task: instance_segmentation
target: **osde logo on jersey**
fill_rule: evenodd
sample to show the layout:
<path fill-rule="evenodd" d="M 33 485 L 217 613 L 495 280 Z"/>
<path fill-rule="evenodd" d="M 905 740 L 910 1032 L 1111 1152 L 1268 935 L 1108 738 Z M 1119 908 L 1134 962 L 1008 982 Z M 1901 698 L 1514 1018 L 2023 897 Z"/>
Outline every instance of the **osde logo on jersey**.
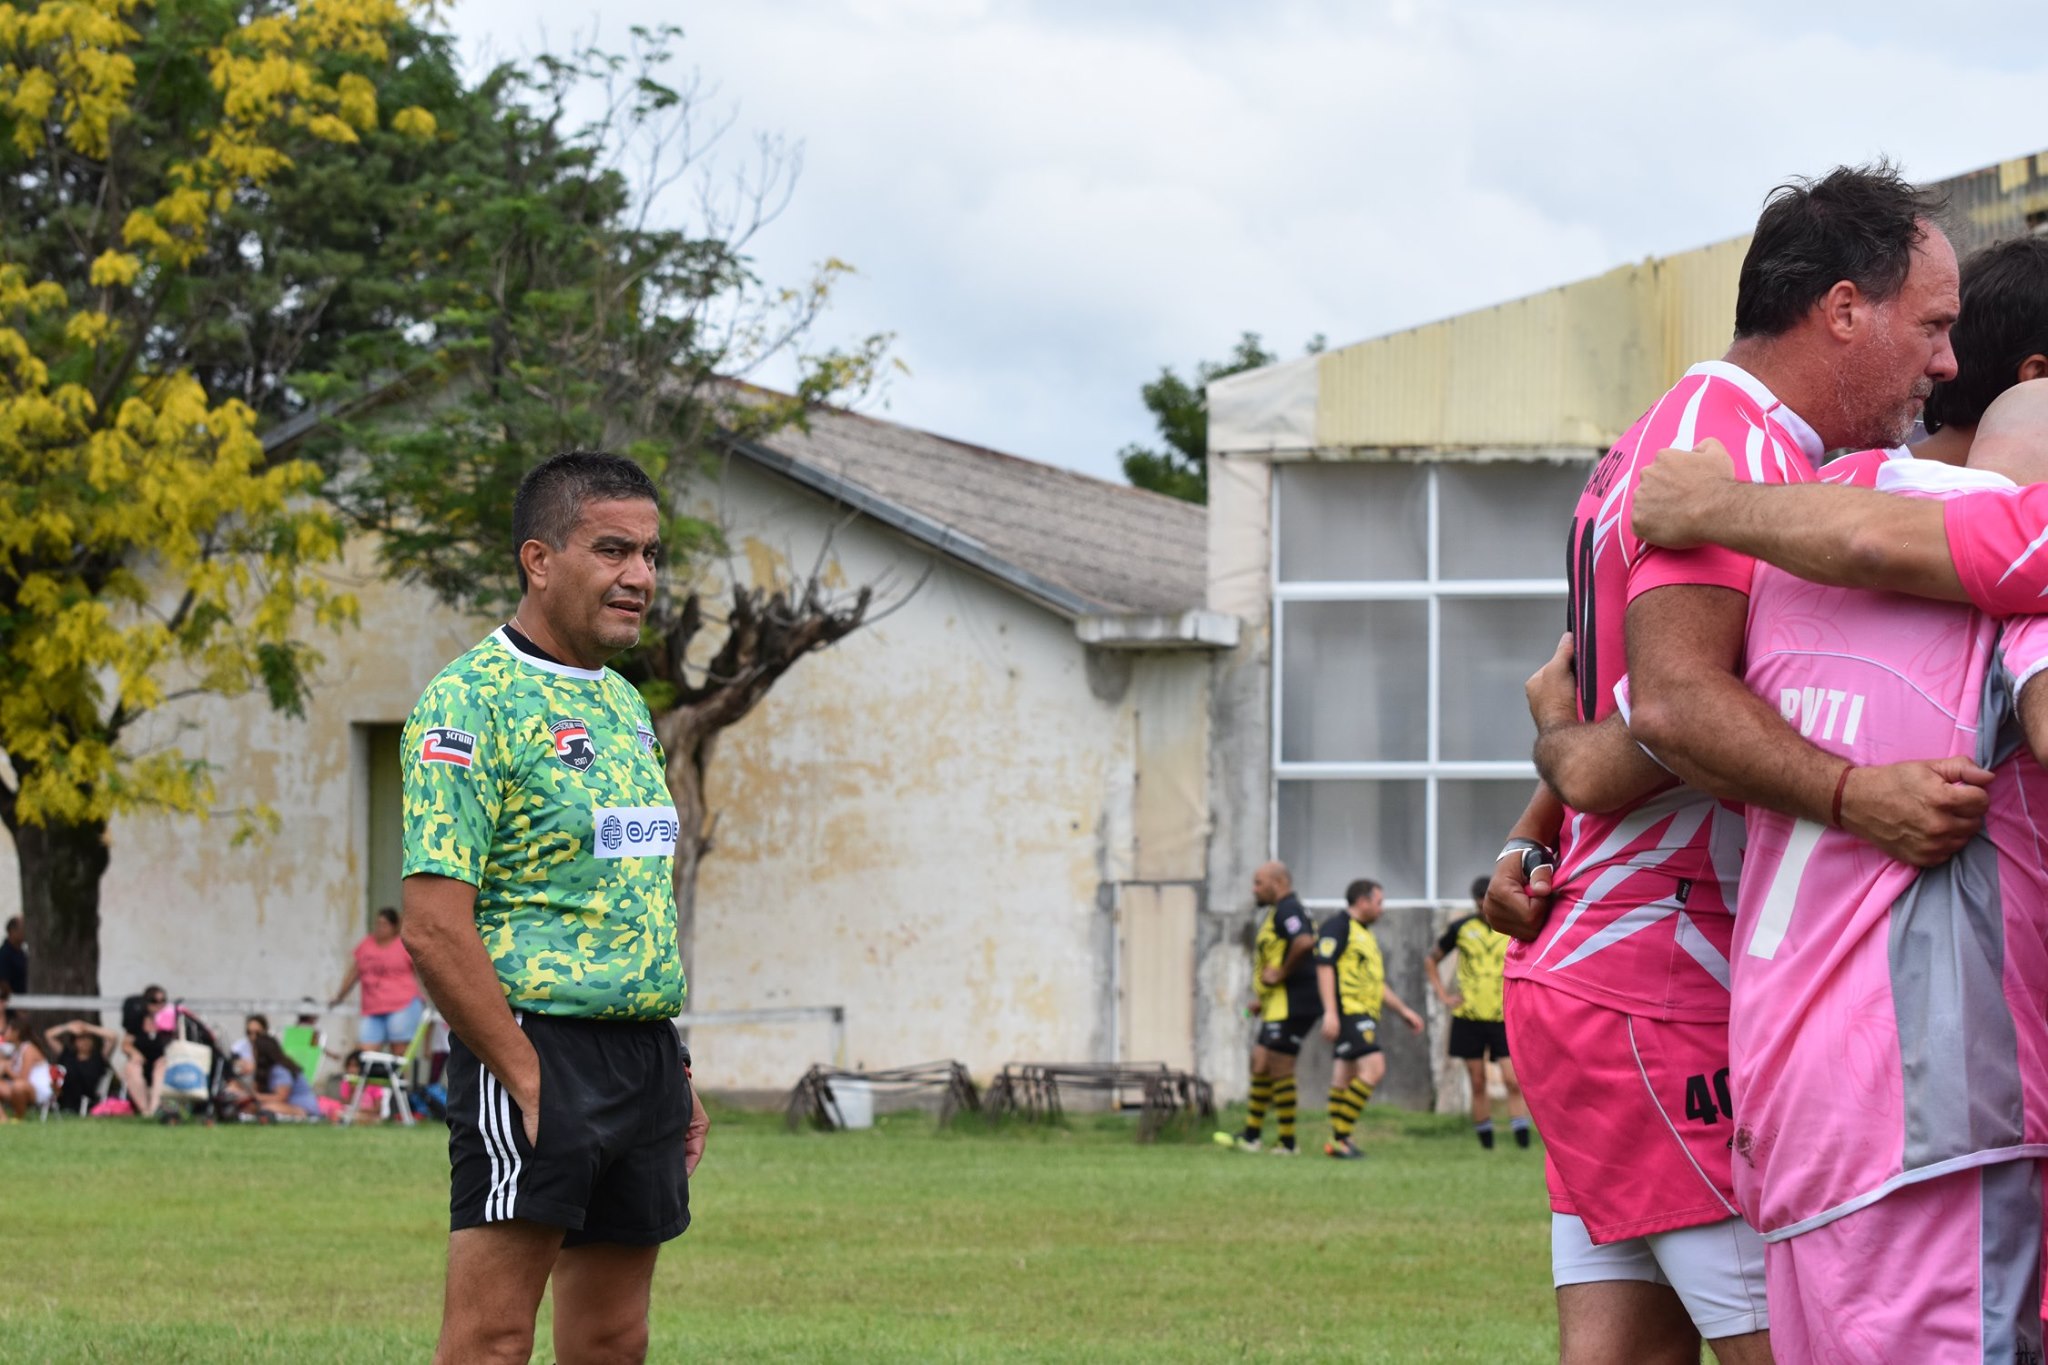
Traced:
<path fill-rule="evenodd" d="M 550 728 L 553 739 L 556 757 L 578 772 L 586 771 L 594 764 L 595 750 L 584 722 L 579 719 L 563 719 L 551 723 Z"/>

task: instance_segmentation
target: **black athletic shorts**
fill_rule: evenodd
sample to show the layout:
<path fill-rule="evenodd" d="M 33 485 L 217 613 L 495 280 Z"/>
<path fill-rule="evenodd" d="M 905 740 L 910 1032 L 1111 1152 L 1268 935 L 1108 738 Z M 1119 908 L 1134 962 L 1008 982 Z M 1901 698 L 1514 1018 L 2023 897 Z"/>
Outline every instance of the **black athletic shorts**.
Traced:
<path fill-rule="evenodd" d="M 1262 1022 L 1255 1043 L 1269 1051 L 1285 1055 L 1297 1055 L 1302 1043 L 1320 1019 L 1320 1014 L 1296 1014 L 1280 1020 Z"/>
<path fill-rule="evenodd" d="M 451 1165 L 451 1230 L 518 1218 L 567 1229 L 564 1246 L 600 1242 L 650 1246 L 679 1236 L 690 1223 L 684 1144 L 693 1107 L 678 1035 L 669 1022 L 604 1021 L 516 1014 L 540 1059 L 539 1144 L 528 1144 L 520 1107 L 458 1037 L 452 1038 L 446 1071 Z"/>
<path fill-rule="evenodd" d="M 1509 1057 L 1507 1033 L 1504 1021 L 1477 1020 L 1453 1017 L 1450 1029 L 1448 1051 L 1449 1057 L 1469 1060 L 1490 1058 L 1496 1062 Z"/>
<path fill-rule="evenodd" d="M 1333 1046 L 1333 1056 L 1339 1060 L 1356 1061 L 1381 1050 L 1377 1042 L 1377 1022 L 1375 1017 L 1368 1015 L 1347 1015 L 1340 1016 L 1339 1035 Z"/>

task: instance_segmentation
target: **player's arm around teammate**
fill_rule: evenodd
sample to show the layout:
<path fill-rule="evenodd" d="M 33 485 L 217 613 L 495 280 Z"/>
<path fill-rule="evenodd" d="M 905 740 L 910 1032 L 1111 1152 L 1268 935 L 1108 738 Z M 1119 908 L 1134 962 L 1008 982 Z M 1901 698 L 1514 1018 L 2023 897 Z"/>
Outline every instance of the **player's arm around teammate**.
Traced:
<path fill-rule="evenodd" d="M 1580 723 L 1576 709 L 1578 682 L 1574 666 L 1574 636 L 1566 631 L 1550 659 L 1525 683 L 1525 692 L 1538 735 L 1533 756 L 1546 785 L 1575 810 L 1597 813 L 1612 812 L 1674 781 L 1673 775 L 1642 750 L 1628 730 L 1626 711 L 1618 711 L 1593 724 Z"/>
<path fill-rule="evenodd" d="M 1691 786 L 1724 798 L 1756 804 L 1819 824 L 1845 829 L 1902 861 L 1930 867 L 1954 855 L 1977 832 L 1987 808 L 1989 773 L 1962 757 L 1862 767 L 1852 765 L 1805 742 L 1772 705 L 1753 694 L 1733 669 L 1742 652 L 1748 605 L 1746 594 L 1719 587 L 1674 585 L 1653 589 L 1629 605 L 1627 635 L 1628 661 L 1634 704 L 1628 727 L 1635 738 Z"/>

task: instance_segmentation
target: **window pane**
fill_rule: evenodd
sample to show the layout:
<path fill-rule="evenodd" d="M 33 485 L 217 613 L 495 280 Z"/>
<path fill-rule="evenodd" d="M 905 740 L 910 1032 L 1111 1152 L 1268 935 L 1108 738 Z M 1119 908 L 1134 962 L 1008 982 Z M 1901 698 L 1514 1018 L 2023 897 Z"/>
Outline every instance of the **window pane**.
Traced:
<path fill-rule="evenodd" d="M 1530 760 L 1534 736 L 1523 689 L 1527 678 L 1550 656 L 1567 623 L 1563 598 L 1445 599 L 1440 600 L 1442 677 L 1440 755 L 1442 760 Z"/>
<path fill-rule="evenodd" d="M 1418 602 L 1296 602 L 1280 604 L 1283 647 L 1281 667 L 1282 755 L 1285 761 L 1368 761 L 1421 760 L 1427 758 L 1427 603 Z"/>
<path fill-rule="evenodd" d="M 1522 462 L 1488 464 L 1446 464 L 1439 466 L 1439 572 L 1444 579 L 1564 577 L 1566 535 L 1573 511 L 1592 468 L 1588 463 L 1559 464 Z"/>
<path fill-rule="evenodd" d="M 1441 778 L 1438 785 L 1439 816 L 1437 897 L 1447 903 L 1467 903 L 1473 879 L 1491 874 L 1494 859 L 1534 791 L 1535 778 L 1504 781 L 1460 781 Z"/>
<path fill-rule="evenodd" d="M 1426 577 L 1426 468 L 1418 465 L 1346 463 L 1277 465 L 1279 576 L 1282 581 L 1420 580 Z M 1563 528 L 1556 535 L 1562 545 Z"/>
<path fill-rule="evenodd" d="M 1284 781 L 1279 785 L 1279 855 L 1292 871 L 1297 892 L 1306 898 L 1341 898 L 1344 886 L 1354 878 L 1369 877 L 1382 883 L 1389 898 L 1418 898 L 1425 895 L 1423 868 L 1425 853 L 1425 784 L 1420 781 Z"/>

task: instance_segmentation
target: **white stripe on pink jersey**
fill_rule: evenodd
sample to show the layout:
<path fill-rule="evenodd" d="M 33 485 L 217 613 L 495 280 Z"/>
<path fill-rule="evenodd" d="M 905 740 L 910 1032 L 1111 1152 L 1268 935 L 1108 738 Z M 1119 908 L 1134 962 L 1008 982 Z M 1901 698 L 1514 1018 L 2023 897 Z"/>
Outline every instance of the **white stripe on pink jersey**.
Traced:
<path fill-rule="evenodd" d="M 1974 605 L 1997 615 L 2028 615 L 2048 611 L 2048 555 L 2039 553 L 2048 542 L 2048 483 L 2025 487 L 1981 491 L 1950 499 L 1945 508 L 1945 529 L 1956 570 Z"/>
<path fill-rule="evenodd" d="M 2048 1155 L 2048 951 L 2042 936 L 2048 867 L 2027 812 L 2048 810 L 2048 778 L 2014 738 L 2009 702 L 2021 677 L 2048 665 L 2048 625 L 2008 629 L 1972 607 L 1813 585 L 1760 565 L 1752 586 L 1747 682 L 1818 746 L 1862 765 L 1967 755 L 1997 771 L 1987 830 L 1950 864 L 1923 874 L 1843 832 L 1753 807 L 1734 932 L 1731 1069 L 1738 1121 L 1733 1178 L 1746 1218 L 1772 1240 L 1821 1226 L 1906 1184 L 1986 1162 Z M 1879 489 L 1947 498 L 1994 486 L 1995 476 L 1907 459 L 1875 468 Z"/>
<path fill-rule="evenodd" d="M 1511 949 L 1507 972 L 1631 1014 L 1700 1022 L 1719 1021 L 1728 1011 L 1730 905 L 1745 837 L 1739 809 L 1675 783 L 1616 813 L 1569 812 L 1561 837 L 1558 895 L 1539 940 Z M 1763 482 L 1810 481 L 1822 447 L 1817 435 L 1750 374 L 1722 361 L 1694 366 L 1594 467 L 1568 537 L 1569 620 L 1576 639 L 1580 718 L 1597 721 L 1615 710 L 1614 689 L 1626 672 L 1624 617 L 1631 599 L 1660 586 L 1698 584 L 1748 591 L 1752 560 L 1717 547 L 1672 553 L 1636 539 L 1628 525 L 1639 470 L 1661 450 L 1716 439 L 1729 451 L 1737 477 Z"/>

